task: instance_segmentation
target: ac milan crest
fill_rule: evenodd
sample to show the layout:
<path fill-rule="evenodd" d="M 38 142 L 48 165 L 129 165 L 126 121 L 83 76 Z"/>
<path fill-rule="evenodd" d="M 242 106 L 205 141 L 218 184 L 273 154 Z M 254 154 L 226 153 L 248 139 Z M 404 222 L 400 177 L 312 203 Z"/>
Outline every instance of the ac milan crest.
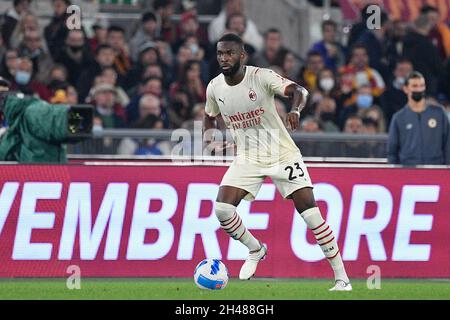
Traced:
<path fill-rule="evenodd" d="M 256 93 L 255 91 L 251 89 L 249 92 L 249 97 L 252 101 L 256 101 L 257 97 Z"/>

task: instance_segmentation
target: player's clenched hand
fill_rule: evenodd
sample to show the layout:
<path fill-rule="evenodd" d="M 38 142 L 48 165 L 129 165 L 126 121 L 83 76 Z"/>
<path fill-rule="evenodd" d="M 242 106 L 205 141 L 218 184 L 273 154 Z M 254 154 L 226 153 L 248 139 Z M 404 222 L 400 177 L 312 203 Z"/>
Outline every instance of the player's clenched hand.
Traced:
<path fill-rule="evenodd" d="M 287 128 L 293 131 L 297 129 L 298 128 L 299 120 L 299 113 L 297 112 L 289 112 L 286 117 L 286 124 Z"/>

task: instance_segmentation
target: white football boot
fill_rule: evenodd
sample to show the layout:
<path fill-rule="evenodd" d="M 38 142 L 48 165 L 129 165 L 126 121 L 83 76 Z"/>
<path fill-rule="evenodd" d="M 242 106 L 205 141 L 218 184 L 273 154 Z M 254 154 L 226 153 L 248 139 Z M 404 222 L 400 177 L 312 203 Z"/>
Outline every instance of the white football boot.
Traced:
<path fill-rule="evenodd" d="M 267 249 L 265 245 L 260 242 L 261 247 L 260 249 L 255 251 L 251 251 L 248 257 L 245 262 L 241 268 L 239 276 L 239 279 L 244 280 L 248 280 L 255 274 L 257 266 L 259 262 L 260 261 L 264 259 L 267 253 Z"/>
<path fill-rule="evenodd" d="M 336 279 L 335 284 L 329 291 L 352 291 L 352 287 L 349 281 L 347 284 L 345 281 L 341 280 L 337 280 Z"/>

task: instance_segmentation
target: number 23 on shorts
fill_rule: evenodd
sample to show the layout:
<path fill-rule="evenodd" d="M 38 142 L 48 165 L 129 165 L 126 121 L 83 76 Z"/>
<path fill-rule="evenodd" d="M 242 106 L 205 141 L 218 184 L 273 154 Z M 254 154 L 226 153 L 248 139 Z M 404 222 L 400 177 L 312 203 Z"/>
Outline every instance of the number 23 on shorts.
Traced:
<path fill-rule="evenodd" d="M 294 166 L 287 166 L 283 169 L 286 171 L 288 171 L 289 174 L 288 179 L 291 181 L 297 179 L 297 177 L 303 177 L 305 174 L 303 170 L 298 162 L 294 163 Z M 299 172 L 300 169 L 300 174 Z M 295 170 L 295 174 L 294 172 Z"/>

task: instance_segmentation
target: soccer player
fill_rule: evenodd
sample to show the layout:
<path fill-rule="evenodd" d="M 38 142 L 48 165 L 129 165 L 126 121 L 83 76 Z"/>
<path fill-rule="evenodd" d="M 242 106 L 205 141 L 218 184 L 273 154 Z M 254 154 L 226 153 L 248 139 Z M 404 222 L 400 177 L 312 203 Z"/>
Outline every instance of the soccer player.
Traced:
<path fill-rule="evenodd" d="M 270 177 L 283 197 L 292 199 L 297 210 L 313 233 L 324 254 L 330 263 L 335 275 L 335 284 L 329 291 L 348 291 L 352 290 L 333 232 L 323 218 L 314 198 L 312 190 L 313 186 L 299 150 L 286 129 L 294 130 L 298 127 L 300 111 L 304 108 L 308 94 L 307 90 L 295 83 L 280 76 L 271 70 L 244 65 L 246 55 L 241 37 L 233 34 L 226 34 L 217 42 L 217 57 L 222 73 L 210 81 L 207 88 L 207 100 L 203 127 L 205 144 L 210 144 L 212 140 L 211 129 L 216 128 L 216 117 L 220 114 L 231 132 L 237 148 L 237 155 L 222 179 L 215 205 L 215 213 L 223 229 L 234 239 L 239 241 L 249 248 L 249 255 L 240 270 L 239 279 L 248 280 L 255 274 L 259 261 L 266 256 L 267 248 L 247 230 L 235 209 L 242 199 L 254 200 L 266 176 Z M 277 113 L 274 101 L 275 94 L 292 98 L 292 108 L 286 117 L 286 127 Z"/>

